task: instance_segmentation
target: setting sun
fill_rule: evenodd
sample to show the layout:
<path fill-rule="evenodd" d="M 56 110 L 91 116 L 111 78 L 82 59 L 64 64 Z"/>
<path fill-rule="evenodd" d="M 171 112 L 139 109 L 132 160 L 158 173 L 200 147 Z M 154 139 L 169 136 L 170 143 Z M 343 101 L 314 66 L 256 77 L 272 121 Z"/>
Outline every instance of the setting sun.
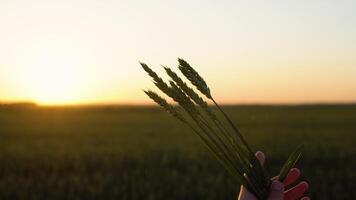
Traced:
<path fill-rule="evenodd" d="M 64 104 L 73 103 L 81 100 L 80 91 L 83 89 L 81 69 L 79 68 L 80 64 L 76 59 L 68 56 L 54 55 L 47 53 L 45 53 L 38 56 L 27 68 L 26 76 L 25 78 L 27 90 L 30 97 L 37 102 L 41 104 Z"/>

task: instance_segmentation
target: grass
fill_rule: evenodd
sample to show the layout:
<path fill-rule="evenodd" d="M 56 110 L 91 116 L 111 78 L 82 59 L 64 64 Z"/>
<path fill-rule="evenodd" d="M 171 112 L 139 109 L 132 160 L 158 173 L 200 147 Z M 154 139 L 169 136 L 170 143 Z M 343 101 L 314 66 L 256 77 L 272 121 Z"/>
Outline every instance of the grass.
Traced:
<path fill-rule="evenodd" d="M 0 199 L 137 199 L 233 199 L 238 191 L 238 186 L 206 150 L 201 142 L 188 128 L 171 118 L 157 107 L 14 107 L 0 107 Z M 241 129 L 253 149 L 263 149 L 267 155 L 267 168 L 274 174 L 278 173 L 280 167 L 296 144 L 304 142 L 306 154 L 298 165 L 311 185 L 310 194 L 313 199 L 355 199 L 356 175 L 354 171 L 356 167 L 355 154 L 356 106 L 336 106 L 314 106 L 233 106 L 224 108 L 233 121 L 238 121 Z"/>

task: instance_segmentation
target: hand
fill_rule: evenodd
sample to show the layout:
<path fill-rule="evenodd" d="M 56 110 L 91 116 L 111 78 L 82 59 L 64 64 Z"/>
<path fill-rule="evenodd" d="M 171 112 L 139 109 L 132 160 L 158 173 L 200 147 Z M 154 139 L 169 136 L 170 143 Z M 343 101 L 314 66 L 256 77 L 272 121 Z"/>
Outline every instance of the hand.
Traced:
<path fill-rule="evenodd" d="M 310 198 L 309 197 L 305 197 L 301 198 L 306 191 L 308 190 L 308 183 L 304 181 L 301 182 L 292 188 L 285 190 L 285 187 L 287 187 L 296 182 L 300 175 L 300 170 L 296 168 L 292 168 L 289 172 L 286 178 L 283 182 L 283 183 L 277 180 L 278 177 L 276 177 L 272 178 L 273 181 L 271 185 L 269 197 L 268 196 L 267 200 L 295 200 L 299 199 L 304 200 L 310 200 Z M 245 188 L 242 186 L 239 194 L 237 200 L 257 200 L 257 198 Z M 265 160 L 265 156 L 263 152 L 259 151 L 258 151 L 255 155 L 262 165 L 264 164 Z"/>

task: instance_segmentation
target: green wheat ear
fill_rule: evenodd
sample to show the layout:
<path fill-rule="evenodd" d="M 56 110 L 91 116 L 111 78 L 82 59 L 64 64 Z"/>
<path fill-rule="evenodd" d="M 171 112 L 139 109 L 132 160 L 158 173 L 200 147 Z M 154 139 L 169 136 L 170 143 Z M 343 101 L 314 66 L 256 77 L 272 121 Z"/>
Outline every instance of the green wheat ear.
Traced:
<path fill-rule="evenodd" d="M 196 71 L 184 60 L 180 58 L 178 58 L 179 66 L 179 68 L 182 73 L 198 90 L 208 98 L 210 99 L 212 98 L 210 90 L 203 78 L 199 75 L 197 71 Z"/>
<path fill-rule="evenodd" d="M 185 122 L 185 120 L 184 118 L 175 107 L 168 103 L 164 98 L 160 96 L 156 93 L 150 90 L 144 90 L 144 91 L 147 95 L 150 98 L 155 102 L 166 110 L 169 114 L 183 122 Z"/>
<path fill-rule="evenodd" d="M 144 63 L 140 62 L 140 64 L 142 67 L 148 74 L 153 80 L 154 84 L 163 92 L 167 94 L 169 97 L 171 94 L 171 90 L 168 85 L 164 82 L 162 78 L 161 78 L 150 68 Z"/>
<path fill-rule="evenodd" d="M 166 71 L 166 72 L 172 79 L 187 95 L 197 104 L 203 107 L 205 107 L 207 106 L 207 102 L 204 101 L 198 94 L 194 92 L 194 90 L 187 85 L 178 75 L 169 68 L 168 67 L 164 67 L 164 68 Z"/>
<path fill-rule="evenodd" d="M 211 118 L 215 120 L 217 119 L 215 115 L 209 107 L 206 101 L 201 97 L 190 87 L 173 71 L 169 68 L 168 67 L 164 67 L 164 68 L 166 72 L 182 91 L 192 99 L 195 103 L 203 108 L 208 114 Z"/>
<path fill-rule="evenodd" d="M 271 181 L 267 173 L 258 161 L 248 143 L 235 125 L 211 95 L 210 90 L 203 78 L 183 59 L 178 59 L 179 64 L 179 68 L 183 75 L 203 94 L 215 104 L 217 110 L 212 110 L 205 100 L 190 87 L 174 72 L 170 68 L 164 67 L 167 73 L 172 80 L 167 84 L 152 70 L 145 63 L 140 63 L 143 68 L 153 80 L 154 84 L 164 93 L 174 101 L 178 103 L 182 110 L 177 109 L 156 93 L 150 90 L 144 91 L 151 99 L 162 107 L 170 114 L 186 124 L 199 136 L 224 167 L 243 185 L 256 196 L 258 200 L 263 200 L 267 198 Z M 302 146 L 299 146 L 291 155 L 283 166 L 279 175 L 279 180 L 283 181 L 290 170 L 296 163 L 301 156 Z M 205 110 L 207 115 L 198 108 L 200 107 Z M 215 115 L 215 111 L 219 111 L 221 115 Z M 184 112 L 183 116 L 179 111 Z"/>

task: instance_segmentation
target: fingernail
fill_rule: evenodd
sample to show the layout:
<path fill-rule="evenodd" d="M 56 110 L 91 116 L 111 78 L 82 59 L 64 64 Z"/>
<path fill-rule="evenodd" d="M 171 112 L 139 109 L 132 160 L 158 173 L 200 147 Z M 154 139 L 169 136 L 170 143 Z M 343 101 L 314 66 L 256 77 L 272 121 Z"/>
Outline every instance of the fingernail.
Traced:
<path fill-rule="evenodd" d="M 303 181 L 300 183 L 303 184 L 304 188 L 307 190 L 309 188 L 309 184 L 307 182 Z"/>
<path fill-rule="evenodd" d="M 277 181 L 273 181 L 271 185 L 271 189 L 276 190 L 284 190 L 284 184 L 282 182 L 275 180 Z"/>

